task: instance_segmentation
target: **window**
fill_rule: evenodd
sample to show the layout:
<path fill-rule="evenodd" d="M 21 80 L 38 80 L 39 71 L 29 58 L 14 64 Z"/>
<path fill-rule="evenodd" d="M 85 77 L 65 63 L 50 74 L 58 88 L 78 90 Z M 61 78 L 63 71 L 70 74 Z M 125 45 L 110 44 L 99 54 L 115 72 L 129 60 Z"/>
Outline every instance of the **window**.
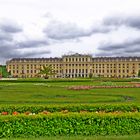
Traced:
<path fill-rule="evenodd" d="M 121 64 L 119 64 L 119 69 L 121 66 Z"/>

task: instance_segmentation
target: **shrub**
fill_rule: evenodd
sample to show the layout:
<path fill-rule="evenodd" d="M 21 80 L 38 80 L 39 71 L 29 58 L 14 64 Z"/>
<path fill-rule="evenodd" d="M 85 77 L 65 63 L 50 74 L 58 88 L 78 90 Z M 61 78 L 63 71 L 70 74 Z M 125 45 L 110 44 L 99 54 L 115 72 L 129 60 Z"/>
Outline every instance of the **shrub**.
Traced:
<path fill-rule="evenodd" d="M 91 113 L 69 113 L 65 114 L 59 113 L 53 113 L 55 114 L 44 115 L 26 116 L 28 115 L 12 116 L 8 116 L 0 117 L 0 127 L 1 125 L 0 137 L 29 137 L 34 136 L 32 137 L 47 136 L 59 136 L 63 135 L 67 136 L 80 135 L 86 135 L 84 136 L 93 135 L 126 135 L 135 134 L 140 132 L 140 113 L 125 113 L 115 114 L 97 113 L 99 114 Z"/>

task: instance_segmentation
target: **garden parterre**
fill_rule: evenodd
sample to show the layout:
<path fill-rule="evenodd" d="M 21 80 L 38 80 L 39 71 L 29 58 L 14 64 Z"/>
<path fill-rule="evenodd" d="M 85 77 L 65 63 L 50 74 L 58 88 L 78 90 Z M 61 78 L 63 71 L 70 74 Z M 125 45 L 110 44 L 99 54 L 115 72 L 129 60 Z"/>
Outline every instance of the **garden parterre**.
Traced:
<path fill-rule="evenodd" d="M 84 80 L 83 79 L 73 80 L 40 80 L 25 80 L 21 80 L 13 81 L 0 81 L 0 122 L 1 126 L 0 137 L 27 137 L 34 136 L 32 137 L 49 136 L 62 136 L 70 135 L 68 136 L 85 135 L 130 135 L 135 134 L 140 132 L 139 124 L 140 120 L 140 88 L 138 87 L 136 88 L 131 86 L 139 83 L 139 81 L 122 80 L 116 81 L 114 80 L 110 81 L 93 80 L 88 79 Z M 73 90 L 73 86 L 79 89 Z M 92 88 L 97 87 L 99 88 Z"/>

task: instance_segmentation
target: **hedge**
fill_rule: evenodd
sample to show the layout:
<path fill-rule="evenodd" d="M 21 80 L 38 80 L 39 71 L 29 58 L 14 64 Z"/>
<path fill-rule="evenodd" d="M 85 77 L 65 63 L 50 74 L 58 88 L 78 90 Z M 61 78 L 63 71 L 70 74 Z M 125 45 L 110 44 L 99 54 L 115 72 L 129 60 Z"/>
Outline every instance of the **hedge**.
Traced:
<path fill-rule="evenodd" d="M 79 135 L 83 136 L 96 135 L 128 135 L 135 134 L 140 132 L 140 113 L 132 113 L 112 114 L 108 113 L 104 114 L 104 113 L 100 114 L 90 113 L 70 113 L 66 114 L 58 113 L 53 113 L 49 115 L 42 115 L 26 116 L 22 115 L 14 116 L 7 115 L 9 116 L 1 116 L 0 119 L 0 138 L 7 137 L 30 137 L 51 136 L 75 136 Z"/>
<path fill-rule="evenodd" d="M 76 104 L 72 104 L 70 105 L 6 105 L 0 105 L 0 113 L 4 112 L 8 112 L 8 114 L 11 114 L 16 111 L 20 113 L 23 113 L 28 111 L 34 113 L 38 114 L 39 113 L 43 111 L 56 112 L 60 112 L 64 110 L 67 110 L 69 112 L 78 112 L 82 111 L 93 112 L 124 112 L 140 112 L 140 105 L 136 104 L 120 104 L 116 105 L 108 104 L 93 105 L 87 104 L 89 105 L 83 104 L 80 105 Z"/>

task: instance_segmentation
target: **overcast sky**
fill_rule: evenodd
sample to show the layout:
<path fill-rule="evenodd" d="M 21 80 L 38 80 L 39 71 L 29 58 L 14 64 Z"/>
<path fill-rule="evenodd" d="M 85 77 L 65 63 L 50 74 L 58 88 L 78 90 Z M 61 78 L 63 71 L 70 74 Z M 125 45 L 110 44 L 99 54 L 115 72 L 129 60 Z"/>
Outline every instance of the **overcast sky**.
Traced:
<path fill-rule="evenodd" d="M 0 63 L 3 64 L 8 60 L 12 58 L 23 57 L 61 57 L 61 55 L 74 53 L 91 54 L 95 57 L 100 56 L 140 56 L 140 0 L 0 0 Z"/>

